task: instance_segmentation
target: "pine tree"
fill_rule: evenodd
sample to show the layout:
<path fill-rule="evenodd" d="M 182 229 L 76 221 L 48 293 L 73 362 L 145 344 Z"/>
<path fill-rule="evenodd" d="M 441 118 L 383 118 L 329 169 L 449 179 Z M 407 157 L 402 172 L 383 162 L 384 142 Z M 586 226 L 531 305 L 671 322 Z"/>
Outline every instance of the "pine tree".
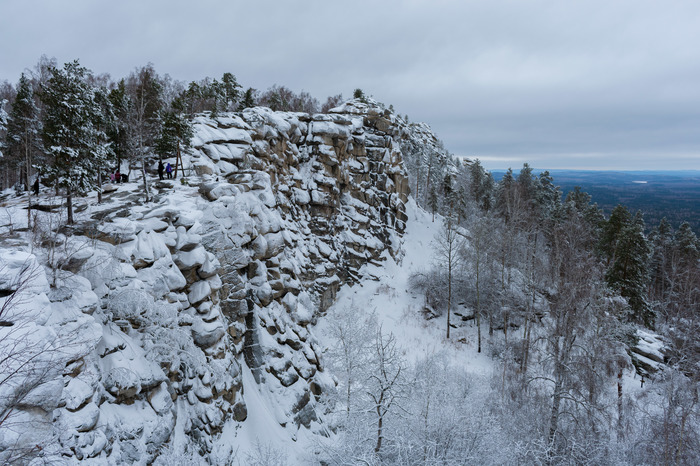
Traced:
<path fill-rule="evenodd" d="M 525 210 L 529 215 L 535 207 L 536 201 L 537 179 L 533 174 L 533 170 L 527 163 L 523 163 L 523 167 L 516 178 L 516 182 L 521 208 Z M 531 220 L 535 220 L 532 217 L 527 217 Z"/>
<path fill-rule="evenodd" d="M 248 88 L 245 92 L 242 98 L 237 110 L 239 111 L 256 106 L 256 90 L 252 88 Z"/>
<path fill-rule="evenodd" d="M 63 69 L 50 68 L 51 77 L 43 88 L 41 97 L 45 107 L 44 125 L 42 134 L 45 150 L 52 159 L 46 170 L 47 177 L 61 188 L 65 188 L 69 224 L 73 223 L 72 196 L 83 195 L 97 186 L 96 181 L 97 174 L 107 162 L 106 135 L 99 128 L 102 116 L 100 106 L 95 97 L 95 90 L 86 82 L 90 72 L 76 61 L 65 64 Z"/>
<path fill-rule="evenodd" d="M 99 111 L 96 115 L 95 122 L 95 126 L 98 132 L 97 146 L 102 153 L 100 157 L 107 163 L 114 160 L 115 153 L 109 138 L 108 134 L 118 123 L 114 109 L 110 99 L 110 93 L 106 87 L 98 87 L 94 89 L 94 99 Z M 102 186 L 103 176 L 106 172 L 106 166 L 101 166 L 97 172 L 97 183 L 98 203 L 102 203 Z"/>
<path fill-rule="evenodd" d="M 133 111 L 132 102 L 127 92 L 125 80 L 121 79 L 115 88 L 110 91 L 109 98 L 114 116 L 113 124 L 108 127 L 107 134 L 113 151 L 116 158 L 116 165 L 120 168 L 122 160 L 127 159 L 134 150 L 134 140 L 132 129 L 130 126 L 130 115 Z"/>
<path fill-rule="evenodd" d="M 537 209 L 537 215 L 541 220 L 551 219 L 561 203 L 561 190 L 554 183 L 554 179 L 547 170 L 539 174 L 537 181 L 537 188 L 535 194 L 535 202 Z"/>
<path fill-rule="evenodd" d="M 448 216 L 444 219 L 443 226 L 436 237 L 435 248 L 435 253 L 438 263 L 446 269 L 448 282 L 447 287 L 448 294 L 447 299 L 446 339 L 450 339 L 450 320 L 453 290 L 452 289 L 454 274 L 462 259 L 461 252 L 465 244 L 464 234 L 460 233 L 453 217 Z"/>
<path fill-rule="evenodd" d="M 11 111 L 7 128 L 6 143 L 6 155 L 12 158 L 20 169 L 21 173 L 20 180 L 24 183 L 25 189 L 29 190 L 31 169 L 37 153 L 40 147 L 40 123 L 38 117 L 38 110 L 34 101 L 34 94 L 30 80 L 22 73 L 17 88 L 17 93 Z"/>
<path fill-rule="evenodd" d="M 229 111 L 233 110 L 234 107 L 240 96 L 240 92 L 239 90 L 241 87 L 238 83 L 235 76 L 229 72 L 223 74 L 221 86 L 223 93 L 223 106 L 224 110 Z"/>
<path fill-rule="evenodd" d="M 211 116 L 214 117 L 218 116 L 218 113 L 223 104 L 224 98 L 224 94 L 223 89 L 220 83 L 215 79 L 207 86 L 208 87 L 203 88 L 203 93 L 207 99 L 211 101 Z"/>
<path fill-rule="evenodd" d="M 507 225 L 513 216 L 515 180 L 512 169 L 509 168 L 496 187 L 495 203 L 495 207 L 498 213 L 504 220 Z"/>
<path fill-rule="evenodd" d="M 698 249 L 698 239 L 688 222 L 683 222 L 674 236 L 673 239 L 674 248 L 678 253 L 680 261 L 682 267 L 687 268 L 697 267 L 700 259 L 700 252 Z"/>
<path fill-rule="evenodd" d="M 181 157 L 181 148 L 188 148 L 193 134 L 192 126 L 186 115 L 185 110 L 186 105 L 183 97 L 178 97 L 173 102 L 170 109 L 164 113 L 160 136 L 155 142 L 155 151 L 162 157 L 166 157 L 174 154 L 176 158 L 174 177 L 177 178 L 178 166 L 182 166 Z"/>
<path fill-rule="evenodd" d="M 596 203 L 591 204 L 591 195 L 583 191 L 579 186 L 575 186 L 573 190 L 568 193 L 565 199 L 565 204 L 569 205 L 581 214 L 581 215 L 588 225 L 593 228 L 594 235 L 594 239 L 597 239 L 600 233 L 601 228 L 605 223 L 605 219 L 600 208 L 598 207 Z"/>
<path fill-rule="evenodd" d="M 599 246 L 600 251 L 608 266 L 615 260 L 617 249 L 619 239 L 624 228 L 630 224 L 632 219 L 631 215 L 626 207 L 622 205 L 617 205 L 613 210 L 607 222 L 603 224 Z"/>
<path fill-rule="evenodd" d="M 621 229 L 614 251 L 612 263 L 605 276 L 608 285 L 613 289 L 619 291 L 620 295 L 626 297 L 632 312 L 631 319 L 648 327 L 652 327 L 654 323 L 654 315 L 646 297 L 647 284 L 649 279 L 649 262 L 651 254 L 651 247 L 644 233 L 645 226 L 641 212 L 638 212 L 630 223 Z"/>
<path fill-rule="evenodd" d="M 688 223 L 684 222 L 673 237 L 673 250 L 672 257 L 674 277 L 674 300 L 677 304 L 679 313 L 695 321 L 697 313 L 700 309 L 700 250 L 697 237 Z"/>
<path fill-rule="evenodd" d="M 493 190 L 494 182 L 491 174 L 485 171 L 485 170 L 477 158 L 471 165 L 469 169 L 471 177 L 471 195 L 482 210 L 487 211 L 490 209 L 492 203 L 491 199 L 493 194 Z"/>

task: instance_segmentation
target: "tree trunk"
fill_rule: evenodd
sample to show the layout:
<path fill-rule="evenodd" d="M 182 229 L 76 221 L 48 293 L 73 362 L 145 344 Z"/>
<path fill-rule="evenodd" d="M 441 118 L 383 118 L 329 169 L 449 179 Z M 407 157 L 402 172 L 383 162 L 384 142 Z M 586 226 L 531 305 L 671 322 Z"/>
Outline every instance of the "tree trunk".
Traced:
<path fill-rule="evenodd" d="M 448 294 L 447 317 L 447 323 L 446 338 L 449 339 L 450 337 L 450 322 L 451 300 L 451 285 L 452 273 L 451 256 L 448 262 L 450 262 L 448 265 Z"/>
<path fill-rule="evenodd" d="M 72 194 L 70 188 L 68 188 L 67 191 L 66 199 L 67 213 L 67 223 L 71 226 L 74 222 L 73 215 Z"/>
<path fill-rule="evenodd" d="M 97 191 L 98 195 L 98 204 L 101 204 L 102 202 L 102 188 L 101 190 L 102 184 L 102 170 L 98 171 L 98 187 Z"/>
<path fill-rule="evenodd" d="M 617 406 L 618 410 L 617 431 L 618 440 L 622 440 L 623 434 L 623 400 L 622 379 L 623 373 L 622 369 L 620 369 L 617 376 Z"/>
<path fill-rule="evenodd" d="M 548 439 L 550 447 L 552 447 L 555 439 L 558 428 L 558 420 L 560 412 L 560 407 L 562 391 L 563 377 L 563 369 L 560 357 L 560 344 L 559 337 L 555 337 L 557 338 L 555 345 L 553 358 L 555 362 L 554 376 L 555 382 L 552 398 L 552 406 L 550 416 L 550 425 Z"/>
<path fill-rule="evenodd" d="M 416 177 L 416 185 L 415 192 L 414 196 L 417 204 L 419 204 L 420 199 L 419 198 L 419 190 L 420 176 L 421 170 L 422 160 L 419 159 Z"/>
<path fill-rule="evenodd" d="M 174 173 L 174 179 L 177 179 L 178 167 L 182 164 L 181 159 L 180 145 L 179 141 L 177 142 L 176 159 Z M 184 175 L 184 167 L 182 167 L 183 171 L 183 177 Z"/>
<path fill-rule="evenodd" d="M 430 181 L 432 165 L 432 159 L 429 159 L 429 161 L 427 173 L 426 186 L 425 195 L 426 201 L 429 201 L 430 191 Z"/>
<path fill-rule="evenodd" d="M 529 341 L 530 331 L 530 318 L 529 313 L 526 316 L 525 322 L 525 326 L 523 332 L 523 337 L 524 341 L 523 346 L 523 353 L 521 363 L 521 371 L 523 378 L 527 372 L 528 365 L 529 351 L 529 347 L 530 339 Z"/>
<path fill-rule="evenodd" d="M 346 401 L 346 415 L 347 419 L 349 419 L 351 410 L 351 391 L 352 379 L 349 375 L 348 378 L 347 386 Z"/>
<path fill-rule="evenodd" d="M 145 202 L 150 202 L 150 194 L 148 182 L 145 167 L 145 157 L 143 153 L 143 150 L 141 150 L 141 169 L 144 186 L 145 198 Z"/>
<path fill-rule="evenodd" d="M 381 412 L 381 406 L 379 403 L 376 408 L 378 416 L 378 420 L 377 443 L 375 447 L 375 453 L 379 453 L 382 445 L 383 435 L 383 416 Z"/>
<path fill-rule="evenodd" d="M 476 309 L 475 315 L 477 324 L 478 344 L 478 353 L 481 353 L 481 329 L 480 324 L 481 320 L 480 303 L 480 263 L 479 256 L 480 252 L 477 248 L 476 271 L 476 294 L 477 298 Z"/>
<path fill-rule="evenodd" d="M 32 189 L 29 185 L 29 177 L 30 157 L 28 148 L 28 144 L 25 144 L 25 161 L 27 174 L 26 179 L 26 185 L 28 197 L 27 202 L 27 213 L 28 229 L 32 230 L 31 229 L 31 197 Z"/>

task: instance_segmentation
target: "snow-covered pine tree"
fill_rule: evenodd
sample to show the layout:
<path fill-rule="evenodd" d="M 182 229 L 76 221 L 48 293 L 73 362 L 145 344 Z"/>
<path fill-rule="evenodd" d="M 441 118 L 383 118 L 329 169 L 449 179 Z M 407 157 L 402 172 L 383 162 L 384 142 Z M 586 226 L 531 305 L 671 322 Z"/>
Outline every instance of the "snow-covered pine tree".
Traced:
<path fill-rule="evenodd" d="M 491 173 L 485 170 L 478 159 L 473 161 L 470 167 L 471 183 L 471 193 L 478 206 L 483 210 L 489 210 L 492 204 L 492 200 L 494 183 Z"/>
<path fill-rule="evenodd" d="M 155 140 L 155 150 L 161 157 L 165 157 L 175 155 L 176 159 L 174 170 L 174 175 L 177 179 L 178 166 L 182 168 L 181 148 L 189 148 L 193 132 L 192 126 L 185 112 L 186 107 L 184 96 L 180 96 L 173 101 L 169 110 L 163 113 L 162 125 L 159 137 Z"/>
<path fill-rule="evenodd" d="M 39 112 L 34 100 L 34 94 L 30 80 L 22 72 L 17 88 L 17 94 L 13 103 L 7 127 L 6 144 L 8 157 L 20 168 L 20 182 L 24 183 L 25 189 L 29 193 L 27 213 L 28 224 L 31 228 L 31 192 L 30 188 L 32 167 L 34 162 L 41 162 L 35 159 L 40 147 L 40 129 Z"/>
<path fill-rule="evenodd" d="M 512 169 L 510 167 L 503 176 L 497 186 L 495 192 L 495 207 L 498 214 L 503 218 L 505 223 L 508 224 L 513 217 L 515 180 Z"/>
<path fill-rule="evenodd" d="M 117 167 L 121 166 L 122 159 L 127 159 L 134 150 L 135 143 L 133 134 L 129 122 L 129 116 L 133 109 L 133 104 L 127 91 L 124 79 L 121 79 L 115 88 L 110 91 L 109 96 L 114 116 L 113 124 L 108 128 L 107 132 L 116 160 Z"/>
<path fill-rule="evenodd" d="M 622 228 L 614 252 L 612 262 L 606 274 L 606 281 L 611 288 L 620 292 L 623 297 L 627 298 L 632 312 L 631 319 L 648 327 L 652 327 L 655 319 L 652 309 L 647 300 L 646 292 L 649 276 L 649 262 L 651 254 L 651 247 L 644 232 L 645 225 L 641 212 L 638 212 L 630 223 Z"/>
<path fill-rule="evenodd" d="M 250 108 L 255 106 L 257 101 L 256 97 L 257 91 L 254 89 L 249 87 L 244 93 L 242 98 L 237 109 L 238 111 L 242 111 L 246 108 Z"/>
<path fill-rule="evenodd" d="M 117 120 L 109 95 L 109 90 L 105 87 L 96 87 L 94 95 L 95 102 L 99 109 L 95 123 L 96 128 L 98 132 L 98 149 L 104 152 L 101 156 L 105 161 L 113 161 L 115 155 L 107 133 L 112 128 L 116 126 Z M 97 181 L 98 203 L 102 203 L 102 189 L 103 175 L 106 173 L 105 166 L 97 172 Z"/>
<path fill-rule="evenodd" d="M 625 206 L 618 204 L 611 213 L 608 219 L 604 224 L 602 228 L 599 244 L 600 251 L 606 261 L 606 265 L 610 266 L 614 262 L 616 255 L 619 240 L 623 229 L 629 225 L 632 219 L 631 215 Z"/>
<path fill-rule="evenodd" d="M 87 81 L 90 71 L 75 61 L 64 64 L 63 69 L 53 67 L 50 69 L 51 77 L 43 88 L 41 97 L 45 107 L 45 116 L 42 134 L 46 153 L 51 159 L 47 164 L 45 172 L 48 178 L 60 188 L 64 188 L 67 202 L 67 222 L 73 224 L 73 214 L 72 199 L 74 195 L 82 195 L 97 187 L 97 173 L 105 167 L 108 155 L 106 135 L 99 128 L 102 110 L 95 96 L 95 89 Z"/>
<path fill-rule="evenodd" d="M 535 202 L 537 210 L 537 214 L 539 218 L 545 221 L 550 221 L 561 204 L 561 198 L 562 196 L 560 188 L 554 184 L 554 179 L 548 171 L 543 171 L 538 177 L 537 189 L 535 195 Z"/>
<path fill-rule="evenodd" d="M 30 80 L 22 72 L 17 87 L 17 94 L 10 113 L 7 127 L 6 144 L 6 155 L 12 158 L 21 171 L 20 179 L 25 185 L 25 189 L 29 189 L 31 170 L 35 155 L 40 146 L 40 139 L 39 135 L 40 127 L 37 108 L 34 101 L 34 94 Z"/>
<path fill-rule="evenodd" d="M 221 85 L 221 88 L 223 96 L 223 111 L 232 111 L 237 103 L 240 96 L 240 85 L 237 81 L 235 75 L 229 72 L 223 74 Z"/>
<path fill-rule="evenodd" d="M 601 210 L 596 203 L 591 204 L 592 199 L 591 195 L 581 190 L 577 185 L 573 190 L 569 191 L 566 196 L 564 204 L 573 208 L 582 215 L 584 219 L 594 230 L 594 235 L 593 240 L 597 241 L 601 233 L 601 226 L 604 225 L 605 220 Z"/>

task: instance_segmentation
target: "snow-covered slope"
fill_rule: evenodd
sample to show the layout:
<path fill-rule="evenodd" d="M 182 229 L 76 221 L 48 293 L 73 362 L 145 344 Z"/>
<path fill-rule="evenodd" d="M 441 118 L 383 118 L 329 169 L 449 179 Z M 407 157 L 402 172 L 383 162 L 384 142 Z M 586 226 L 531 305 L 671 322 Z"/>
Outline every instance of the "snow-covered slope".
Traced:
<path fill-rule="evenodd" d="M 4 197 L 0 228 L 0 252 L 4 311 L 0 352 L 16 352 L 18 340 L 29 346 L 21 354 L 45 353 L 21 366 L 30 368 L 0 383 L 11 420 L 0 425 L 0 448 L 8 461 L 11 455 L 96 463 L 131 463 L 245 460 L 261 434 L 290 451 L 304 452 L 303 438 L 325 434 L 317 400 L 335 384 L 322 365 L 315 325 L 346 284 L 358 284 L 401 257 L 408 188 L 399 145 L 407 127 L 379 106 L 354 101 L 327 115 L 277 113 L 261 108 L 216 118 L 200 117 L 195 121 L 194 150 L 185 157 L 185 178 L 173 182 L 152 180 L 155 198 L 145 204 L 135 181 L 111 192 L 99 206 L 94 195 L 76 202 L 76 226 L 63 226 L 60 201 L 43 192 L 29 230 L 22 198 Z M 9 361 L 2 373 L 11 373 L 20 363 Z"/>

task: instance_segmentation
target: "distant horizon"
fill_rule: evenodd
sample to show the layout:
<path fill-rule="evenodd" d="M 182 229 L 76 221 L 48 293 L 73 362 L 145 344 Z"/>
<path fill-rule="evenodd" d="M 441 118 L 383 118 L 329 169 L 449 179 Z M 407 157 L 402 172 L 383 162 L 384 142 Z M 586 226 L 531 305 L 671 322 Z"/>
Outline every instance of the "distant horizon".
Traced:
<path fill-rule="evenodd" d="M 692 168 L 686 168 L 680 167 L 676 164 L 664 164 L 666 167 L 671 166 L 671 168 L 660 168 L 652 166 L 647 166 L 639 168 L 612 166 L 580 166 L 570 167 L 562 166 L 559 162 L 556 167 L 548 166 L 544 160 L 537 161 L 537 159 L 531 160 L 514 160 L 511 165 L 505 164 L 502 160 L 469 156 L 455 155 L 457 158 L 471 160 L 478 160 L 485 169 L 489 171 L 506 171 L 511 168 L 514 171 L 519 171 L 526 162 L 533 170 L 540 171 L 546 170 L 551 171 L 584 171 L 607 172 L 700 172 L 700 154 L 691 162 Z"/>
<path fill-rule="evenodd" d="M 532 170 L 536 172 L 546 171 L 553 172 L 561 172 L 565 171 L 572 172 L 603 172 L 626 173 L 695 173 L 700 174 L 700 169 L 622 169 L 600 168 L 555 168 L 533 167 L 531 166 Z M 519 172 L 522 168 L 522 165 L 518 168 L 508 167 L 510 168 L 490 168 L 485 165 L 485 169 L 492 172 L 505 172 L 511 169 L 515 172 Z"/>

